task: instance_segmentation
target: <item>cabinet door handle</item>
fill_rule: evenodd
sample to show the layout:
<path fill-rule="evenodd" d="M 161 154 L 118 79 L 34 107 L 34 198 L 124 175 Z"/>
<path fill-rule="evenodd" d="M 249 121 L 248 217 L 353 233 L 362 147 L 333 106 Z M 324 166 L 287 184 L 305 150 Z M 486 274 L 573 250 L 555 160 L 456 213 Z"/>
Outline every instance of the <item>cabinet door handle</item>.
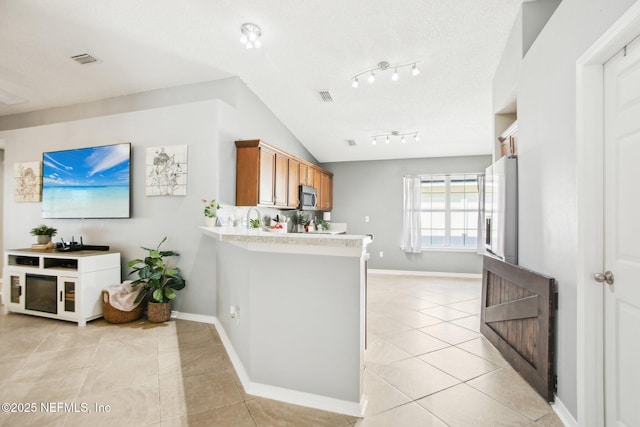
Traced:
<path fill-rule="evenodd" d="M 59 294 L 60 294 L 60 302 L 64 301 L 63 300 L 63 293 L 61 290 Z"/>

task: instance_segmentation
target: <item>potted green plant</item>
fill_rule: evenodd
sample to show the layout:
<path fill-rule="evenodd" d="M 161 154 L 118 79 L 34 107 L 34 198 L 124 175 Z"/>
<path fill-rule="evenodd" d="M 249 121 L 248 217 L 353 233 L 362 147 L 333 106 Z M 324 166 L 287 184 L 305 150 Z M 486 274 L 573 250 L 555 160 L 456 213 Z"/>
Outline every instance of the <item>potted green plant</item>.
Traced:
<path fill-rule="evenodd" d="M 220 205 L 216 201 L 215 199 L 210 200 L 204 199 L 200 199 L 205 205 L 203 212 L 205 217 L 205 222 L 207 226 L 214 226 L 216 222 L 217 210 L 220 209 Z"/>
<path fill-rule="evenodd" d="M 48 226 L 43 224 L 41 224 L 30 231 L 31 234 L 37 237 L 38 244 L 48 244 L 51 240 L 51 238 L 57 234 L 57 229 Z"/>
<path fill-rule="evenodd" d="M 129 274 L 137 273 L 138 278 L 132 282 L 132 287 L 143 286 L 135 301 L 138 302 L 148 298 L 147 314 L 149 321 L 158 323 L 166 321 L 170 319 L 171 309 L 171 302 L 176 296 L 176 291 L 184 288 L 186 283 L 182 276 L 179 268 L 175 267 L 169 267 L 164 259 L 168 257 L 180 256 L 174 250 L 162 251 L 158 248 L 167 240 L 165 236 L 155 249 L 141 247 L 149 253 L 144 259 L 135 259 L 128 262 L 127 266 L 134 269 Z"/>
<path fill-rule="evenodd" d="M 327 221 L 323 219 L 319 218 L 314 222 L 316 222 L 316 226 L 318 230 L 322 229 L 322 230 L 326 231 L 330 230 L 331 226 L 331 224 Z"/>

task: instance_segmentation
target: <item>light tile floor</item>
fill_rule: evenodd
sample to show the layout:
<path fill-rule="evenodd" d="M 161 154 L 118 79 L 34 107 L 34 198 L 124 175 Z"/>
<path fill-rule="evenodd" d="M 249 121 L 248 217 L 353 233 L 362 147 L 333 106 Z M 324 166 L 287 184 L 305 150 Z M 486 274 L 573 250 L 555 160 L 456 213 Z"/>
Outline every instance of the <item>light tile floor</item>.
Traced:
<path fill-rule="evenodd" d="M 112 325 L 100 320 L 90 322 L 86 328 L 78 328 L 75 324 L 18 314 L 0 315 L 0 402 L 14 402 L 21 413 L 0 413 L 0 426 L 231 426 L 393 426 L 562 426 L 550 406 L 532 390 L 479 333 L 480 280 L 369 274 L 368 345 L 363 387 L 368 401 L 365 417 L 361 419 L 255 397 L 245 394 L 213 325 L 179 320 L 157 325 L 142 321 L 124 325 Z"/>

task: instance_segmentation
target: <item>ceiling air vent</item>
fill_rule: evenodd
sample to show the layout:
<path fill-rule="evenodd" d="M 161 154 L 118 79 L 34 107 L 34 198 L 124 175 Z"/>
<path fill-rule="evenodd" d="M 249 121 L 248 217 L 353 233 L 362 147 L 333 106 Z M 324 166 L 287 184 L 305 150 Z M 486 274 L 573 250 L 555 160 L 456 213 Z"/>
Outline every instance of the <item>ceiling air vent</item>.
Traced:
<path fill-rule="evenodd" d="M 326 103 L 330 102 L 334 102 L 333 101 L 332 97 L 328 90 L 319 90 L 318 93 L 322 101 Z"/>
<path fill-rule="evenodd" d="M 357 143 L 355 139 L 348 139 L 347 142 L 349 146 L 357 146 Z"/>
<path fill-rule="evenodd" d="M 91 63 L 99 61 L 96 58 L 89 54 L 84 53 L 84 54 L 75 55 L 70 58 L 74 60 L 77 62 L 82 65 Z"/>

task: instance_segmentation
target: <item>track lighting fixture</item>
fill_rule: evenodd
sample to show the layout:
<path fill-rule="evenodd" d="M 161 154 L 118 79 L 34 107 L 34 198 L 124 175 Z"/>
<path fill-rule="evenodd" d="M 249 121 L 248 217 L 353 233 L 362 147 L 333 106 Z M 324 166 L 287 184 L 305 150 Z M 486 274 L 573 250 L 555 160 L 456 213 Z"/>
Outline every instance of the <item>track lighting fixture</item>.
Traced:
<path fill-rule="evenodd" d="M 407 140 L 406 137 L 412 137 L 415 142 L 419 141 L 419 131 L 403 133 L 401 133 L 398 131 L 391 131 L 393 132 L 375 135 L 371 136 L 372 145 L 377 145 L 378 138 L 384 138 L 385 143 L 389 145 L 392 140 L 392 138 L 396 139 L 399 137 L 400 142 L 404 144 Z"/>
<path fill-rule="evenodd" d="M 374 83 L 376 77 L 374 71 L 384 71 L 392 67 L 394 70 L 391 76 L 391 81 L 398 81 L 400 78 L 398 71 L 398 69 L 406 67 L 412 67 L 412 76 L 417 76 L 420 72 L 417 66 L 418 61 L 402 64 L 392 65 L 385 61 L 383 61 L 378 63 L 376 67 L 360 72 L 356 74 L 351 77 L 352 81 L 352 87 L 357 89 L 358 85 L 358 78 L 363 75 L 369 74 L 368 79 L 367 79 L 369 83 Z"/>
<path fill-rule="evenodd" d="M 243 45 L 248 49 L 255 48 L 259 48 L 263 45 L 260 38 L 261 36 L 261 31 L 260 27 L 255 24 L 250 23 L 246 23 L 241 26 L 241 36 L 240 40 Z"/>

